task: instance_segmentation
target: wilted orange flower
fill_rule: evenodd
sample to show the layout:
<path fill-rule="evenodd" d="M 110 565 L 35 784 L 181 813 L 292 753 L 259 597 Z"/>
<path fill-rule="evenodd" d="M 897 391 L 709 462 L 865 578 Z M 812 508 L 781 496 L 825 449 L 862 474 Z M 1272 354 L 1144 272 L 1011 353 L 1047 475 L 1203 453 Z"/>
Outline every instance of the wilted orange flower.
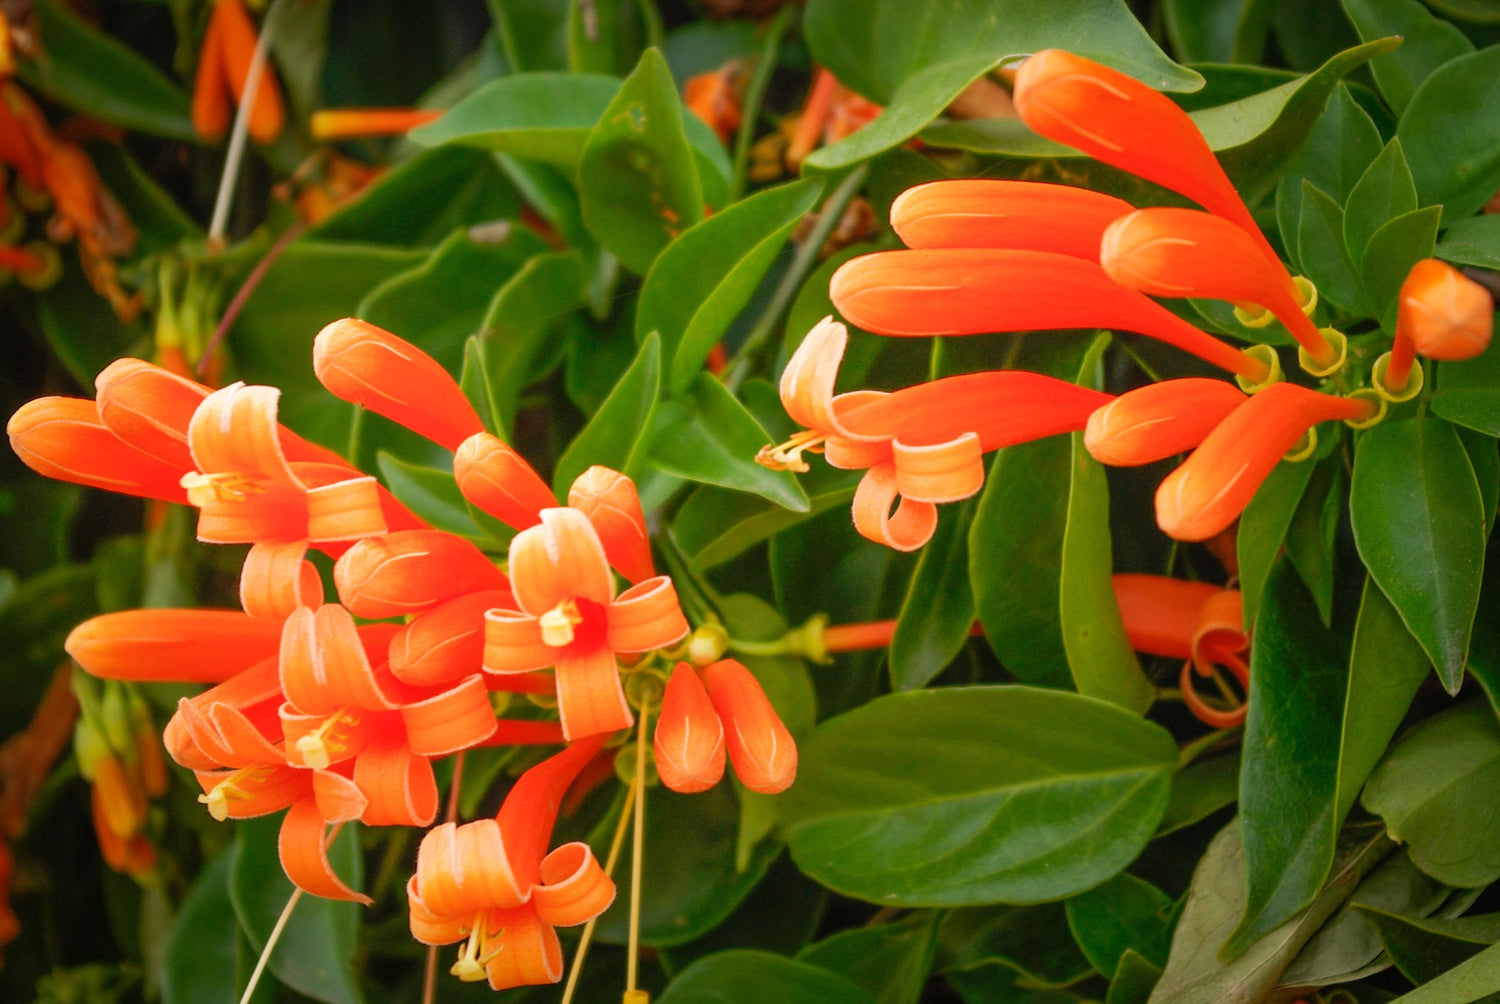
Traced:
<path fill-rule="evenodd" d="M 1193 687 L 1193 674 L 1209 679 L 1222 667 L 1234 676 L 1243 692 L 1248 693 L 1250 670 L 1246 658 L 1249 642 L 1243 627 L 1241 594 L 1236 590 L 1223 589 L 1209 584 L 1152 575 L 1114 574 L 1113 586 L 1128 640 L 1135 651 L 1185 660 L 1179 678 L 1185 704 L 1201 721 L 1220 729 L 1242 724 L 1248 711 L 1245 703 L 1229 710 L 1207 704 Z"/>
<path fill-rule="evenodd" d="M 243 101 L 249 70 L 257 43 L 256 30 L 241 0 L 214 0 L 213 9 L 201 44 L 192 105 L 192 118 L 198 134 L 206 140 L 218 140 L 228 130 L 232 102 L 237 104 Z M 249 123 L 249 134 L 260 143 L 272 142 L 280 133 L 285 119 L 281 94 L 268 61 L 260 78 Z"/>
<path fill-rule="evenodd" d="M 495 818 L 465 824 L 443 823 L 424 836 L 418 852 L 417 868 L 407 886 L 412 936 L 428 945 L 442 945 L 468 939 L 450 972 L 467 982 L 487 979 L 493 989 L 558 982 L 563 972 L 561 949 L 554 927 L 580 925 L 604 912 L 614 900 L 615 888 L 587 845 L 576 841 L 546 852 L 556 818 L 567 788 L 601 748 L 604 736 L 579 741 L 527 771 L 516 782 Z"/>

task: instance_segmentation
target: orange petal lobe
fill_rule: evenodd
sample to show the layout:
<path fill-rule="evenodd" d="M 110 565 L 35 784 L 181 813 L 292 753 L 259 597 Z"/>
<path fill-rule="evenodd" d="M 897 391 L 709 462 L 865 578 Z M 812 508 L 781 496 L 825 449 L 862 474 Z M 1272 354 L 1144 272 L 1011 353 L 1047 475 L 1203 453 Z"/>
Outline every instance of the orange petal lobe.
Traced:
<path fill-rule="evenodd" d="M 496 732 L 496 719 L 483 681 L 476 673 L 451 689 L 427 699 L 403 705 L 399 711 L 406 727 L 407 743 L 412 752 L 427 757 L 443 756 L 482 744 Z"/>
<path fill-rule="evenodd" d="M 397 707 L 397 702 L 373 669 L 350 612 L 338 604 L 327 604 L 316 609 L 300 608 L 287 617 L 280 647 L 280 667 L 282 688 L 289 701 L 303 714 L 326 715 L 348 708 L 391 710 Z"/>
<path fill-rule="evenodd" d="M 564 601 L 576 598 L 606 605 L 613 597 L 613 583 L 604 549 L 595 530 L 583 513 L 573 509 L 560 507 L 541 510 L 541 525 L 523 530 L 512 540 L 509 551 L 511 588 L 521 609 L 532 616 L 540 617 Z"/>
<path fill-rule="evenodd" d="M 102 422 L 122 440 L 181 471 L 192 469 L 194 465 L 187 441 L 187 430 L 194 411 L 210 392 L 208 388 L 143 360 L 126 357 L 114 361 L 95 377 L 98 413 Z"/>
<path fill-rule="evenodd" d="M 732 659 L 717 662 L 703 669 L 701 676 L 714 707 L 725 724 L 728 755 L 741 782 L 754 791 L 769 794 L 779 793 L 791 785 L 795 779 L 798 757 L 796 744 L 756 679 L 744 665 Z"/>
<path fill-rule="evenodd" d="M 419 846 L 415 878 L 415 886 L 426 909 L 436 916 L 470 916 L 487 908 L 520 906 L 530 893 L 530 883 L 520 881 L 514 873 L 498 822 L 493 819 L 482 819 L 459 826 L 447 821 L 426 833 Z"/>
<path fill-rule="evenodd" d="M 283 869 L 294 884 L 308 893 L 330 899 L 352 901 L 367 905 L 373 903 L 370 898 L 352 889 L 337 876 L 328 860 L 325 845 L 325 822 L 315 802 L 305 799 L 292 805 L 283 821 L 279 837 L 279 852 Z"/>
<path fill-rule="evenodd" d="M 551 490 L 525 459 L 505 442 L 488 433 L 479 432 L 462 442 L 454 454 L 454 479 L 464 497 L 481 510 L 515 528 L 524 529 L 540 522 L 540 510 L 556 506 L 556 499 Z"/>
<path fill-rule="evenodd" d="M 528 985 L 543 985 L 559 982 L 564 970 L 560 943 L 552 926 L 542 921 L 532 906 L 528 905 L 517 909 L 494 911 L 485 922 L 495 930 L 503 931 L 503 949 L 494 954 L 485 967 L 490 988 L 499 990 Z"/>
<path fill-rule="evenodd" d="M 202 683 L 220 683 L 264 659 L 275 656 L 280 647 L 281 623 L 255 618 L 239 611 L 195 609 L 140 609 L 100 615 L 74 628 L 64 645 L 67 651 L 87 672 L 105 679 L 142 680 L 167 680 Z"/>
<path fill-rule="evenodd" d="M 559 716 L 565 736 L 570 742 L 599 734 L 606 734 L 631 726 L 634 720 L 621 686 L 615 654 L 607 648 L 602 646 L 578 653 L 559 651 L 555 672 Z"/>
<path fill-rule="evenodd" d="M 857 486 L 852 506 L 853 523 L 858 532 L 866 538 L 899 551 L 912 551 L 922 547 L 931 537 L 936 527 L 937 513 L 935 504 L 900 497 L 896 482 L 894 464 L 880 464 L 870 468 Z M 899 500 L 899 504 L 893 514 L 890 507 Z"/>
<path fill-rule="evenodd" d="M 678 602 L 676 591 L 669 577 L 661 576 L 638 583 L 622 593 L 607 609 L 607 646 L 617 652 L 641 652 L 669 645 L 687 636 L 689 627 Z"/>
<path fill-rule="evenodd" d="M 967 179 L 932 182 L 907 189 L 891 204 L 891 226 L 910 248 L 1027 248 L 1098 260 L 1101 235 L 1111 222 L 1135 209 L 1131 204 L 1109 195 L 1067 185 L 1007 180 Z"/>
<path fill-rule="evenodd" d="M 1095 459 L 1114 466 L 1134 466 L 1150 463 L 1197 447 L 1218 424 L 1247 399 L 1245 394 L 1228 382 L 1204 378 L 1187 378 L 1159 381 L 1128 392 L 1090 414 L 1084 436 L 1084 445 Z"/>
<path fill-rule="evenodd" d="M 683 793 L 693 793 L 706 790 L 716 784 L 723 775 L 726 763 L 724 727 L 695 671 L 685 663 L 679 663 L 667 684 L 653 738 L 656 765 L 663 784 L 672 790 Z"/>
<path fill-rule="evenodd" d="M 334 579 L 342 602 L 359 617 L 382 618 L 421 612 L 465 593 L 504 590 L 508 584 L 505 577 L 475 545 L 453 534 L 434 530 L 407 530 L 361 540 L 335 562 Z"/>
<path fill-rule="evenodd" d="M 537 916 L 545 923 L 558 926 L 577 926 L 601 914 L 614 902 L 616 887 L 605 873 L 587 843 L 571 842 L 560 846 L 549 853 L 541 862 L 540 883 L 533 891 L 533 900 Z"/>
<path fill-rule="evenodd" d="M 315 567 L 304 559 L 307 549 L 305 540 L 283 543 L 257 543 L 251 548 L 241 572 L 240 593 L 242 607 L 249 616 L 282 620 L 301 607 L 315 607 L 321 604 L 323 597 L 322 580 Z"/>
<path fill-rule="evenodd" d="M 355 760 L 354 783 L 369 801 L 360 819 L 368 825 L 428 826 L 437 815 L 438 793 L 432 769 L 427 758 L 414 754 L 400 736 L 377 741 L 366 749 Z"/>

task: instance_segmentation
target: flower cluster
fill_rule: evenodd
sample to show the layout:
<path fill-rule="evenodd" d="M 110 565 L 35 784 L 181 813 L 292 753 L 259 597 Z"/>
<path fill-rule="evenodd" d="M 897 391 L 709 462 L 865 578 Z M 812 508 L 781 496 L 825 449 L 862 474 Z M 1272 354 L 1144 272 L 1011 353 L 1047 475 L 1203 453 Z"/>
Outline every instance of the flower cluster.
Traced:
<path fill-rule="evenodd" d="M 1287 272 L 1190 117 L 1166 96 L 1112 69 L 1057 49 L 1029 57 L 1015 75 L 1014 109 L 1033 131 L 1190 198 L 1206 209 L 1138 208 L 1113 196 L 1069 186 L 1023 181 L 968 180 L 930 183 L 905 192 L 891 207 L 891 223 L 909 249 L 864 255 L 843 265 L 831 279 L 831 301 L 846 320 L 878 335 L 921 336 L 1106 328 L 1134 331 L 1186 351 L 1235 377 L 1238 383 L 1202 378 L 1163 380 L 1116 397 L 1031 372 L 1003 371 L 966 374 L 896 391 L 832 393 L 847 337 L 845 325 L 827 318 L 806 337 L 783 372 L 781 402 L 805 430 L 759 457 L 768 466 L 804 471 L 803 451 L 824 451 L 831 466 L 867 470 L 854 497 L 854 523 L 864 536 L 904 551 L 921 547 L 936 527 L 936 504 L 967 498 L 982 487 L 984 452 L 1061 432 L 1082 431 L 1088 452 L 1107 465 L 1139 465 L 1192 451 L 1155 494 L 1157 522 L 1170 537 L 1191 541 L 1210 539 L 1232 525 L 1277 462 L 1327 420 L 1364 426 L 1383 419 L 1389 401 L 1406 400 L 1414 350 L 1438 358 L 1467 358 L 1487 346 L 1493 306 L 1486 291 L 1440 261 L 1421 262 L 1404 290 L 1395 347 L 1369 377 L 1369 385 L 1344 393 L 1348 380 L 1316 389 L 1282 380 L 1281 360 L 1268 344 L 1239 349 L 1192 325 L 1151 297 L 1193 297 L 1231 301 L 1247 330 L 1279 321 L 1296 341 L 1302 369 L 1316 379 L 1342 375 L 1349 349 L 1342 332 L 1313 324 L 1317 295 L 1310 283 Z"/>

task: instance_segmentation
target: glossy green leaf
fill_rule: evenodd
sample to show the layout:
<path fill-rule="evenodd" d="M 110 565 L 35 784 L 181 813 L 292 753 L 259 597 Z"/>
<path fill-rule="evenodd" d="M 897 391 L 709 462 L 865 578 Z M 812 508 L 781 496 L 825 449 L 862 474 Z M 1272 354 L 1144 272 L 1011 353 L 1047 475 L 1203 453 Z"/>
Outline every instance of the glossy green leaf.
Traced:
<path fill-rule="evenodd" d="M 633 476 L 645 460 L 647 436 L 656 407 L 661 375 L 660 341 L 651 334 L 641 345 L 629 369 L 622 375 L 607 399 L 558 461 L 553 477 L 554 490 L 564 494 L 575 478 L 592 465 L 604 465 Z"/>
<path fill-rule="evenodd" d="M 1493 827 L 1493 793 L 1500 784 L 1500 724 L 1486 701 L 1477 699 L 1423 721 L 1400 741 L 1374 771 L 1360 800 L 1365 808 L 1383 819 L 1392 838 L 1407 843 L 1412 859 L 1423 871 L 1448 885 L 1477 888 L 1500 879 L 1500 835 Z"/>
<path fill-rule="evenodd" d="M 1341 722 L 1347 697 L 1349 647 L 1344 628 L 1325 629 L 1308 592 L 1288 560 L 1273 566 L 1254 627 L 1251 643 L 1251 680 L 1240 779 L 1240 832 L 1247 869 L 1246 915 L 1224 950 L 1236 955 L 1312 903 L 1334 863 L 1335 841 L 1341 821 L 1338 803 Z"/>
<path fill-rule="evenodd" d="M 361 908 L 359 904 L 302 895 L 270 957 L 269 968 L 283 983 L 315 999 L 331 1002 L 360 1002 L 364 998 L 352 965 Z M 276 835 L 281 819 L 279 815 L 239 821 L 229 877 L 229 894 L 241 925 L 257 949 L 262 947 L 295 889 L 281 870 Z M 341 878 L 358 890 L 362 882 L 363 858 L 357 837 L 358 823 L 346 823 L 328 850 L 330 861 Z"/>
<path fill-rule="evenodd" d="M 187 896 L 181 904 L 166 947 L 163 969 L 162 998 L 165 1004 L 190 1004 L 210 1000 L 237 1000 L 242 989 L 237 982 L 237 946 L 238 926 L 229 895 L 229 872 L 233 851 L 221 855 L 201 870 Z"/>
<path fill-rule="evenodd" d="M 1174 914 L 1173 900 L 1152 884 L 1128 874 L 1120 874 L 1094 889 L 1066 900 L 1066 908 L 1070 928 L 1077 942 L 1096 969 L 1112 978 L 1127 951 L 1133 951 L 1158 967 L 1164 965 L 1167 957 Z"/>
<path fill-rule="evenodd" d="M 889 661 L 893 690 L 909 690 L 925 686 L 954 660 L 967 640 L 975 618 L 975 605 L 970 585 L 969 538 L 976 505 L 972 500 L 945 509 L 932 538 L 923 548 L 899 616 L 890 648 Z"/>
<path fill-rule="evenodd" d="M 508 63 L 518 73 L 565 70 L 568 66 L 568 5 L 565 0 L 486 0 Z"/>
<path fill-rule="evenodd" d="M 798 783 L 783 796 L 783 818 L 793 855 L 803 872 L 839 892 L 883 904 L 917 906 L 996 902 L 1032 902 L 1071 894 L 1092 886 L 1120 870 L 1145 845 L 1166 803 L 1177 751 L 1165 731 L 1113 705 L 1076 694 L 1017 686 L 934 688 L 888 695 L 821 724 L 802 747 Z"/>
<path fill-rule="evenodd" d="M 613 74 L 625 74 L 635 64 L 641 53 L 645 31 L 636 0 L 568 0 L 568 39 L 569 69 L 575 73 L 595 72 Z"/>
<path fill-rule="evenodd" d="M 1473 215 L 1500 187 L 1500 48 L 1492 47 L 1450 60 L 1433 71 L 1416 91 L 1401 117 L 1397 130 L 1411 167 L 1422 205 L 1442 205 L 1445 218 L 1452 222 Z"/>
<path fill-rule="evenodd" d="M 1283 175 L 1276 192 L 1276 215 L 1282 235 L 1295 235 L 1302 212 L 1302 184 L 1306 180 L 1331 196 L 1335 205 L 1341 207 L 1356 182 L 1382 148 L 1382 138 L 1370 115 L 1352 96 L 1348 85 L 1341 82 L 1309 133 L 1301 151 Z M 1305 274 L 1310 261 L 1302 259 L 1294 246 L 1289 248 L 1294 263 Z"/>
<path fill-rule="evenodd" d="M 1362 290 L 1359 273 L 1345 243 L 1346 216 L 1343 210 L 1334 200 L 1308 181 L 1304 180 L 1300 199 L 1301 213 L 1295 232 L 1302 274 L 1313 281 L 1319 291 L 1319 297 L 1348 314 L 1358 310 L 1362 302 Z"/>
<path fill-rule="evenodd" d="M 1381 941 L 1397 968 L 1414 983 L 1422 984 L 1457 966 L 1500 940 L 1500 915 L 1466 917 L 1453 920 L 1409 918 L 1367 907 L 1359 910 L 1377 930 Z"/>
<path fill-rule="evenodd" d="M 127 325 L 121 322 L 106 302 L 92 291 L 83 275 L 70 264 L 65 264 L 62 275 L 57 282 L 34 296 L 37 317 L 48 346 L 78 384 L 84 387 L 92 386 L 94 376 L 117 357 L 127 354 L 131 345 L 145 333 L 138 322 Z"/>
<path fill-rule="evenodd" d="M 660 1004 L 728 1004 L 751 1000 L 779 1001 L 788 1004 L 870 1004 L 874 999 L 867 991 L 845 978 L 822 968 L 766 952 L 750 950 L 732 950 L 699 959 L 676 976 L 659 999 Z"/>
<path fill-rule="evenodd" d="M 1460 265 L 1474 265 L 1485 268 L 1500 269 L 1500 214 L 1483 214 L 1458 221 L 1444 231 L 1435 251 L 1436 256 Z"/>
<path fill-rule="evenodd" d="M 836 471 L 823 465 L 800 482 L 809 500 L 805 511 L 791 510 L 757 495 L 709 486 L 699 487 L 690 494 L 678 511 L 674 523 L 674 535 L 695 570 L 704 570 L 726 562 L 750 547 L 788 528 L 833 508 L 846 507 L 852 498 L 859 472 Z"/>
<path fill-rule="evenodd" d="M 1493 945 L 1467 961 L 1395 1000 L 1392 1004 L 1466 1004 L 1472 1002 L 1493 1000 L 1495 994 L 1500 993 L 1500 945 Z"/>
<path fill-rule="evenodd" d="M 183 241 L 202 240 L 203 230 L 124 146 L 100 142 L 89 142 L 86 150 L 104 184 L 136 227 L 138 235 L 135 251 L 143 256 L 176 250 Z"/>
<path fill-rule="evenodd" d="M 1105 1000 L 1105 1004 L 1146 1004 L 1154 987 L 1161 977 L 1161 969 L 1153 963 L 1136 953 L 1133 949 L 1128 949 L 1121 959 Z"/>
<path fill-rule="evenodd" d="M 839 974 L 868 991 L 877 1004 L 917 1004 L 933 964 L 938 923 L 942 918 L 941 912 L 914 912 L 891 923 L 842 931 L 798 951 L 795 960 Z"/>
<path fill-rule="evenodd" d="M 411 464 L 384 451 L 377 454 L 377 461 L 383 482 L 393 495 L 419 517 L 436 528 L 481 543 L 493 543 L 492 539 L 478 530 L 470 517 L 468 504 L 458 489 L 451 471 Z"/>
<path fill-rule="evenodd" d="M 1004 666 L 1021 681 L 1038 685 L 1066 687 L 1071 684 L 1060 616 L 1059 588 L 1071 471 L 1072 445 L 1068 437 L 1057 436 L 1005 448 L 993 460 L 969 535 L 969 552 L 986 558 L 969 564 L 975 608 L 988 642 Z"/>
<path fill-rule="evenodd" d="M 188 96 L 140 54 L 78 17 L 57 0 L 39 0 L 33 5 L 43 49 L 39 59 L 16 58 L 17 74 L 24 83 L 64 105 L 104 121 L 175 140 L 197 140 L 190 117 Z"/>
<path fill-rule="evenodd" d="M 1479 593 L 1483 563 L 1485 516 L 1475 475 L 1455 429 L 1437 418 L 1383 423 L 1365 434 L 1357 441 L 1350 505 L 1355 540 L 1363 562 L 1432 661 L 1450 694 L 1460 686 Z"/>
<path fill-rule="evenodd" d="M 1422 259 L 1432 256 L 1441 212 L 1440 207 L 1430 206 L 1401 215 L 1381 225 L 1371 236 L 1360 261 L 1359 271 L 1367 305 L 1386 331 L 1394 331 L 1397 301 L 1400 288 L 1412 266 Z"/>
<path fill-rule="evenodd" d="M 1403 44 L 1395 51 L 1372 60 L 1371 70 L 1383 96 L 1398 115 L 1404 111 L 1417 89 L 1432 72 L 1450 60 L 1474 51 L 1474 45 L 1453 25 L 1436 17 L 1419 0 L 1342 0 L 1342 6 L 1361 38 L 1366 41 L 1393 35 L 1402 36 Z"/>
<path fill-rule="evenodd" d="M 1060 46 L 1109 63 L 1156 86 L 1189 91 L 1202 84 L 1198 75 L 1167 60 L 1122 2 L 1075 0 L 1038 7 L 1014 0 L 963 0 L 938 7 L 893 0 L 811 0 L 803 22 L 812 56 L 848 86 L 877 102 L 889 103 L 901 83 L 931 64 L 972 56 L 1000 57 Z"/>
<path fill-rule="evenodd" d="M 1237 536 L 1237 555 L 1245 623 L 1247 628 L 1256 622 L 1262 594 L 1295 513 L 1312 475 L 1315 465 L 1308 463 L 1279 463 L 1266 478 L 1245 509 Z"/>
<path fill-rule="evenodd" d="M 810 501 L 794 477 L 788 471 L 773 471 L 754 462 L 756 452 L 769 443 L 770 437 L 750 413 L 716 377 L 701 371 L 678 400 L 666 400 L 658 406 L 647 455 L 649 460 L 658 470 L 689 480 L 756 494 L 787 509 L 807 513 Z"/>
<path fill-rule="evenodd" d="M 960 986 L 1004 986 L 1018 977 L 1027 987 L 1064 987 L 1078 982 L 1090 973 L 1093 967 L 1077 946 L 1069 928 L 1065 908 L 1059 901 L 1020 907 L 1003 905 L 956 909 L 946 912 L 939 929 L 940 967 L 948 978 Z M 961 973 L 970 978 L 959 981 Z"/>
<path fill-rule="evenodd" d="M 664 356 L 671 360 L 671 394 L 681 394 L 701 367 L 712 346 L 719 341 L 748 302 L 798 221 L 813 207 L 822 187 L 818 181 L 800 181 L 763 190 L 688 229 L 657 258 L 645 280 L 634 326 L 638 339 L 655 330 L 662 339 Z"/>
<path fill-rule="evenodd" d="M 1180 770 L 1173 778 L 1171 795 L 1166 809 L 1158 826 L 1157 836 L 1161 836 L 1200 821 L 1237 800 L 1240 770 L 1240 757 L 1236 754 L 1197 760 Z"/>
<path fill-rule="evenodd" d="M 584 222 L 596 239 L 630 270 L 645 275 L 660 251 L 673 239 L 703 218 L 704 190 L 684 129 L 683 108 L 670 72 L 659 51 L 649 48 L 632 74 L 622 84 L 587 137 L 578 168 Z"/>
<path fill-rule="evenodd" d="M 1352 895 L 1363 877 L 1391 851 L 1391 843 L 1381 836 L 1351 840 L 1342 851 L 1326 885 L 1309 907 L 1230 959 L 1221 947 L 1235 929 L 1246 906 L 1245 863 L 1239 835 L 1239 820 L 1233 821 L 1215 837 L 1197 863 L 1184 908 L 1174 930 L 1168 961 L 1150 999 L 1161 1004 L 1179 1001 L 1213 1001 L 1217 1004 L 1254 1004 L 1264 999 L 1286 968 L 1331 915 Z"/>
<path fill-rule="evenodd" d="M 1417 209 L 1417 192 L 1398 137 L 1393 138 L 1369 166 L 1352 189 L 1345 204 L 1344 227 L 1344 244 L 1352 258 L 1361 259 L 1373 233 L 1387 222 Z"/>
<path fill-rule="evenodd" d="M 1479 485 L 1483 509 L 1486 517 L 1485 536 L 1489 539 L 1500 511 L 1500 455 L 1497 451 L 1497 444 L 1493 437 L 1467 428 L 1460 428 L 1459 433 Z"/>
<path fill-rule="evenodd" d="M 1316 464 L 1285 538 L 1286 553 L 1314 598 L 1320 618 L 1326 626 L 1331 622 L 1333 595 L 1335 584 L 1334 550 L 1336 530 L 1344 509 L 1342 457 L 1334 455 Z"/>
<path fill-rule="evenodd" d="M 618 79 L 606 75 L 535 72 L 504 77 L 488 83 L 451 108 L 440 119 L 412 130 L 408 135 L 413 141 L 428 146 L 456 143 L 493 150 L 570 169 L 579 164 L 588 136 L 620 87 Z"/>
<path fill-rule="evenodd" d="M 1201 0 L 1168 0 L 1162 7 L 1167 33 L 1172 42 L 1173 51 L 1186 63 L 1227 63 L 1232 61 L 1235 34 L 1243 4 L 1240 0 L 1214 0 L 1206 3 Z"/>
<path fill-rule="evenodd" d="M 1500 352 L 1485 352 L 1475 359 L 1459 362 L 1445 362 L 1437 365 L 1438 389 L 1431 402 L 1433 412 L 1442 418 L 1493 437 L 1500 436 Z"/>

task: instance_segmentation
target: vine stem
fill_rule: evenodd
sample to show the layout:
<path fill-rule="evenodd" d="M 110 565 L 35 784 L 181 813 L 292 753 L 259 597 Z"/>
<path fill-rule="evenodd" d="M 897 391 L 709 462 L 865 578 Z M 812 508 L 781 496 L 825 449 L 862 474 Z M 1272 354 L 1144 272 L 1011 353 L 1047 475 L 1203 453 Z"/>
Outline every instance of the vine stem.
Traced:
<path fill-rule="evenodd" d="M 605 873 L 612 877 L 619 858 L 628 824 L 632 820 L 636 789 L 633 783 L 626 791 L 626 795 L 604 867 Z M 580 976 L 583 964 L 598 921 L 597 917 L 589 920 L 584 928 L 563 995 L 561 1004 L 571 1004 Z"/>
<path fill-rule="evenodd" d="M 223 313 L 217 326 L 197 365 L 199 377 L 206 376 L 213 359 L 249 297 L 259 285 L 270 268 L 287 248 L 307 228 L 305 223 L 298 221 L 281 234 L 247 277 Z"/>
<path fill-rule="evenodd" d="M 627 965 L 627 998 L 637 993 L 638 984 L 640 911 L 643 858 L 646 733 L 651 709 L 648 703 L 642 705 L 636 744 L 636 771 L 633 784 L 635 793 L 632 850 L 632 878 Z"/>
<path fill-rule="evenodd" d="M 240 1004 L 249 1004 L 274 950 L 289 920 L 294 908 L 304 893 L 300 886 L 293 891 L 269 935 L 240 1000 Z M 324 841 L 325 847 L 333 842 L 343 825 L 341 821 L 334 826 Z"/>
<path fill-rule="evenodd" d="M 249 123 L 267 61 L 270 42 L 274 34 L 285 0 L 274 0 L 262 24 L 260 33 L 244 83 L 231 133 L 223 170 L 207 238 L 210 249 L 221 247 L 224 243 L 230 205 L 247 143 Z"/>
<path fill-rule="evenodd" d="M 459 805 L 459 796 L 465 760 L 465 751 L 460 751 L 455 757 L 445 813 L 445 822 L 456 822 Z M 437 973 L 440 945 L 430 945 L 427 952 L 422 1000 L 424 1004 L 435 1004 Z"/>

